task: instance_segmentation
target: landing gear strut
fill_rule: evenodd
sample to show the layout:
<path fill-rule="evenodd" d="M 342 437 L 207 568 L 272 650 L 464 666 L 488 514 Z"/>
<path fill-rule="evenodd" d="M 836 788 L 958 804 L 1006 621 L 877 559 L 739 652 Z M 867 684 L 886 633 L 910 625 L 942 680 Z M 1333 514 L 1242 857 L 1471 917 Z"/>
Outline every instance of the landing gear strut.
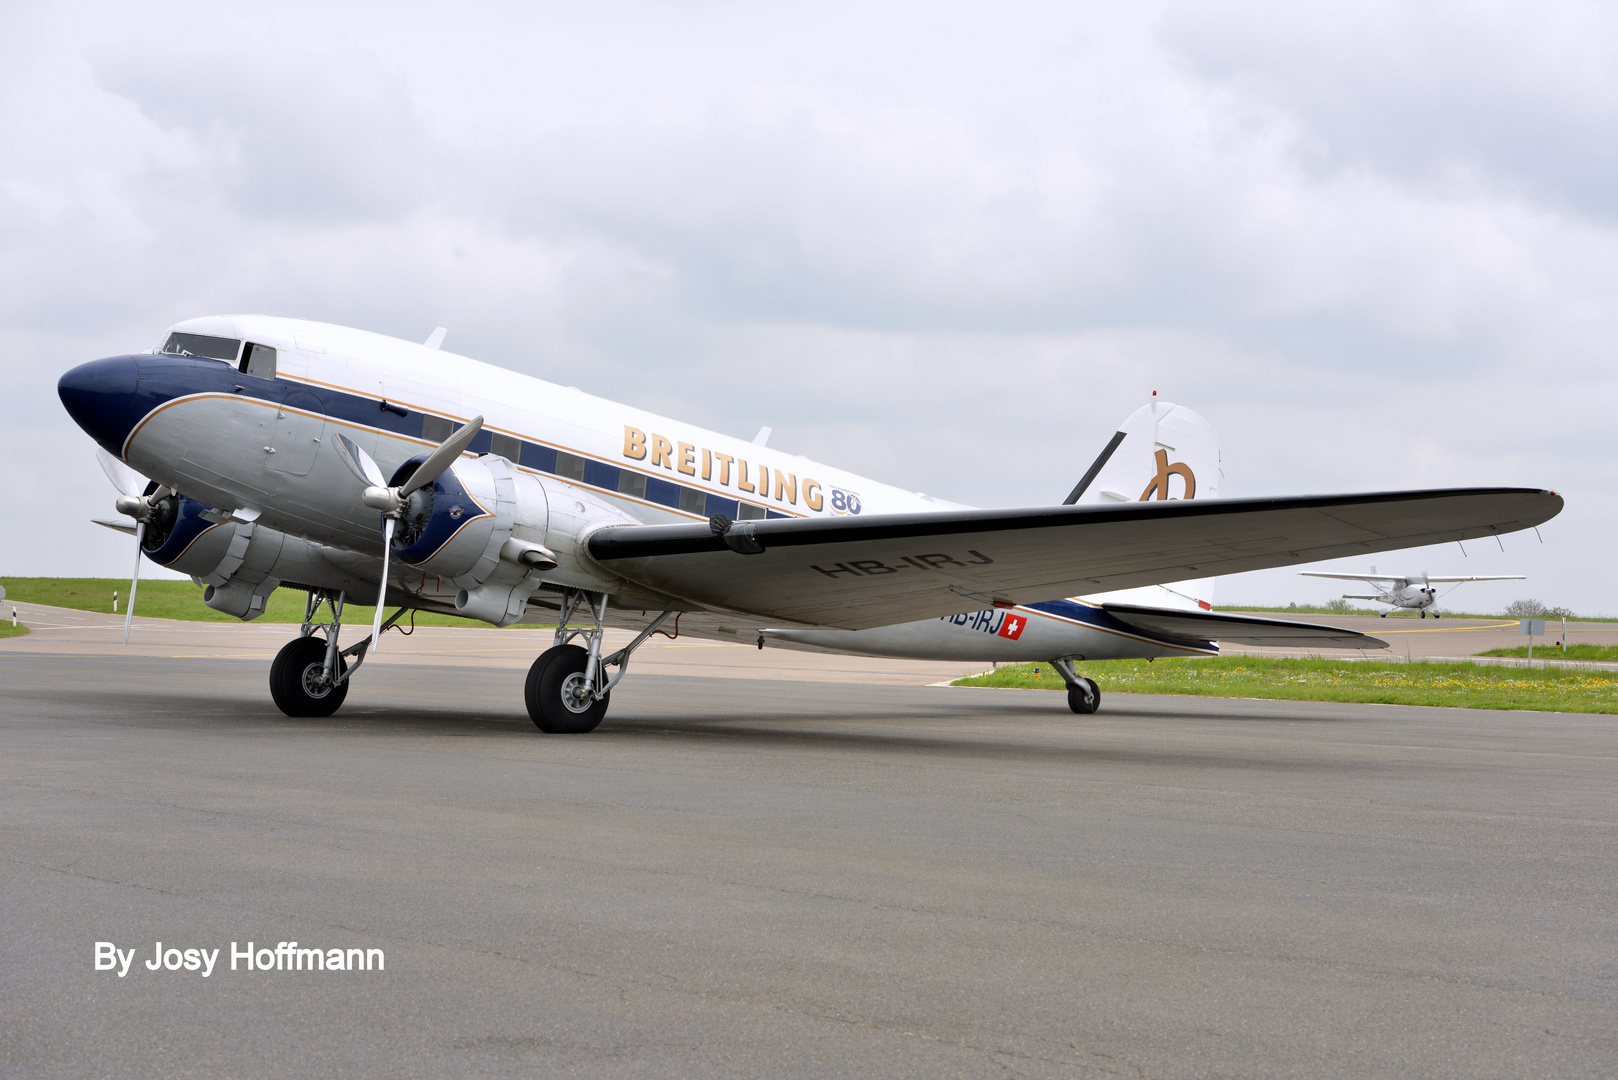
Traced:
<path fill-rule="evenodd" d="M 363 663 L 372 640 L 370 634 L 356 645 L 339 651 L 338 644 L 345 593 L 313 590 L 308 595 L 300 636 L 281 649 L 272 663 L 270 674 L 270 688 L 273 700 L 283 713 L 292 717 L 324 717 L 334 714 L 346 698 L 350 677 Z M 330 622 L 316 622 L 322 605 L 330 605 Z M 401 617 L 407 609 L 401 608 L 382 625 L 384 631 Z M 345 660 L 349 657 L 355 657 L 352 667 Z M 315 630 L 323 631 L 324 637 L 315 636 Z"/>
<path fill-rule="evenodd" d="M 553 647 L 540 655 L 532 665 L 525 686 L 525 702 L 531 718 L 540 731 L 550 734 L 583 734 L 595 729 L 606 714 L 611 690 L 625 676 L 629 655 L 655 632 L 672 612 L 666 611 L 657 616 L 629 645 L 605 657 L 601 655 L 608 595 L 569 589 L 564 593 Z M 580 611 L 587 613 L 591 626 L 584 628 L 569 628 L 567 624 Z M 605 666 L 617 666 L 618 672 L 608 680 Z M 584 638 L 587 648 L 570 643 L 575 637 Z"/>
<path fill-rule="evenodd" d="M 1070 659 L 1051 660 L 1051 665 L 1062 677 L 1068 688 L 1068 701 L 1070 709 L 1077 714 L 1092 714 L 1098 711 L 1101 697 L 1099 687 L 1093 680 L 1078 675 Z"/>

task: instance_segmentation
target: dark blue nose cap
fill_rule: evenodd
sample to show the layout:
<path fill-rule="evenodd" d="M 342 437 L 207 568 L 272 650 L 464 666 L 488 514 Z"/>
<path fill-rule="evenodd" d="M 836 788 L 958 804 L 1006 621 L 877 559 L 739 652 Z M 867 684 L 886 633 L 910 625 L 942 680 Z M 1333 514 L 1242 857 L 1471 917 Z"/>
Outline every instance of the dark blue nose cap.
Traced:
<path fill-rule="evenodd" d="M 100 445 L 115 456 L 122 457 L 124 442 L 143 413 L 137 402 L 139 357 L 135 356 L 120 356 L 85 363 L 68 371 L 59 379 L 58 392 L 65 409 L 78 425 Z"/>

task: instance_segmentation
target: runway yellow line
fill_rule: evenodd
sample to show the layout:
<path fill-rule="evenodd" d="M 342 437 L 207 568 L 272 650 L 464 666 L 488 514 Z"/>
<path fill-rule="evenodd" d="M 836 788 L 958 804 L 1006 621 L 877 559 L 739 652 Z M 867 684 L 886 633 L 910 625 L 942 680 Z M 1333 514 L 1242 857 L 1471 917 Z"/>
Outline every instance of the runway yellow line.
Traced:
<path fill-rule="evenodd" d="M 1438 627 L 1401 630 L 1377 630 L 1377 634 L 1385 634 L 1390 636 L 1394 634 L 1447 632 L 1487 631 L 1519 626 L 1516 621 L 1479 626 L 1461 627 Z"/>

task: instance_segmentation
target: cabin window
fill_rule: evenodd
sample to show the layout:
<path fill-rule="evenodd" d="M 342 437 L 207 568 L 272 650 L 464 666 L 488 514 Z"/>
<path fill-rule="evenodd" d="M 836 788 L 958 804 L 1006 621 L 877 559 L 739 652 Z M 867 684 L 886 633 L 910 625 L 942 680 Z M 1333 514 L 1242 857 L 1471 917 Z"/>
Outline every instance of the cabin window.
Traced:
<path fill-rule="evenodd" d="M 493 432 L 491 442 L 491 452 L 514 463 L 519 462 L 521 453 L 522 445 L 520 440 L 512 436 Z"/>
<path fill-rule="evenodd" d="M 170 334 L 162 349 L 164 353 L 177 355 L 208 358 L 235 363 L 241 344 L 241 340 L 186 333 L 175 332 Z"/>
<path fill-rule="evenodd" d="M 585 459 L 568 453 L 558 452 L 557 456 L 556 475 L 582 483 L 584 477 L 585 465 Z"/>
<path fill-rule="evenodd" d="M 249 342 L 243 351 L 238 370 L 244 373 L 272 380 L 276 375 L 277 352 L 274 348 Z"/>
<path fill-rule="evenodd" d="M 690 488 L 682 488 L 680 494 L 680 509 L 685 512 L 700 515 L 705 514 L 706 498 L 706 492 Z"/>
<path fill-rule="evenodd" d="M 741 502 L 739 508 L 738 520 L 757 520 L 766 518 L 766 508 L 757 505 Z"/>
<path fill-rule="evenodd" d="M 422 438 L 433 443 L 441 443 L 452 435 L 455 429 L 454 423 L 449 419 L 442 417 L 427 415 L 423 417 L 422 430 Z"/>
<path fill-rule="evenodd" d="M 619 480 L 618 489 L 620 493 L 639 499 L 645 499 L 647 476 L 628 470 L 621 470 Z"/>

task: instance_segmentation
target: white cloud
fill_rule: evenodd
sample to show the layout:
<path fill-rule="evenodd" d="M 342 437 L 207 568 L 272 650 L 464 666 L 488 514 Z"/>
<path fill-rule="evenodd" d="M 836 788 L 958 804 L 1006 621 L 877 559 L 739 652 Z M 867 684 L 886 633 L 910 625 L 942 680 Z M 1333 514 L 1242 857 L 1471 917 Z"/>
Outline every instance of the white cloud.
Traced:
<path fill-rule="evenodd" d="M 0 30 L 31 45 L 0 78 L 0 285 L 0 420 L 7 434 L 73 445 L 54 396 L 54 376 L 77 360 L 148 344 L 169 321 L 207 311 L 258 310 L 320 318 L 417 338 L 443 323 L 457 350 L 744 435 L 772 423 L 777 444 L 938 495 L 991 505 L 1045 501 L 1064 492 L 1117 422 L 1154 388 L 1205 413 L 1225 437 L 1229 495 L 1481 483 L 1549 485 L 1569 493 L 1569 509 L 1530 552 L 1531 592 L 1550 603 L 1618 612 L 1618 589 L 1592 577 L 1614 524 L 1608 495 L 1618 243 L 1612 224 L 1615 34 L 1599 7 L 1290 5 L 1080 6 L 819 5 L 804 9 L 628 4 L 414 7 L 18 6 L 0 14 Z M 6 526 L 0 571 L 118 573 L 76 526 L 55 537 Z M 27 491 L 46 492 L 59 470 L 95 476 L 85 458 L 28 464 Z M 104 512 L 93 484 L 73 484 L 58 521 Z M 1293 577 L 1244 587 L 1299 597 Z"/>

